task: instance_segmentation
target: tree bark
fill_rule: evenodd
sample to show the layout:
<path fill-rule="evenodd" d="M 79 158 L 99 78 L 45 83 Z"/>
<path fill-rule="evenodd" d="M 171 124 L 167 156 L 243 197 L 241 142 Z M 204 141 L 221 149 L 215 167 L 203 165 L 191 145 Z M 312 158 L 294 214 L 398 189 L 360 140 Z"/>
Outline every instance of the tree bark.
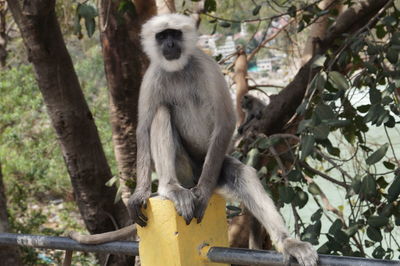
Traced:
<path fill-rule="evenodd" d="M 324 38 L 329 25 L 329 18 L 332 17 L 331 13 L 325 15 L 318 18 L 315 23 L 311 25 L 310 32 L 303 53 L 302 59 L 302 64 L 307 63 L 314 55 L 316 44 L 319 40 Z M 317 5 L 321 10 L 325 10 L 329 9 L 330 10 L 337 9 L 338 12 L 340 12 L 343 6 L 340 0 L 323 0 Z"/>
<path fill-rule="evenodd" d="M 120 227 L 129 223 L 128 212 L 122 202 L 114 204 L 116 188 L 104 186 L 112 176 L 102 147 L 94 120 L 85 100 L 70 57 L 66 48 L 55 13 L 55 0 L 42 0 L 22 1 L 8 0 L 9 6 L 14 18 L 18 25 L 26 47 L 28 51 L 29 60 L 33 63 L 37 80 L 53 126 L 56 132 L 73 187 L 76 201 L 86 226 L 90 233 L 100 233 L 115 230 L 111 217 L 120 222 Z M 122 259 L 118 265 L 126 264 Z"/>
<path fill-rule="evenodd" d="M 7 203 L 6 199 L 2 173 L 1 168 L 1 163 L 0 166 L 0 233 L 6 232 L 10 232 L 11 230 L 8 220 Z M 14 246 L 0 246 L 0 255 L 1 265 L 13 265 L 18 266 L 23 265 L 20 256 L 18 247 Z"/>
<path fill-rule="evenodd" d="M 157 14 L 165 14 L 174 13 L 176 12 L 175 1 L 173 0 L 156 0 L 157 10 Z"/>
<path fill-rule="evenodd" d="M 100 3 L 100 32 L 106 75 L 108 84 L 111 122 L 113 136 L 114 150 L 119 171 L 121 190 L 122 188 L 122 199 L 126 205 L 131 193 L 125 182 L 130 179 L 136 176 L 136 137 L 137 115 L 137 105 L 141 81 L 148 64 L 148 60 L 142 50 L 140 42 L 140 33 L 142 24 L 152 16 L 156 14 L 156 6 L 154 1 L 135 0 L 136 14 L 131 14 L 129 11 L 122 14 L 117 10 L 122 0 L 115 1 L 103 0 Z"/>
<path fill-rule="evenodd" d="M 247 74 L 248 63 L 247 59 L 246 54 L 243 48 L 241 48 L 238 52 L 238 56 L 234 64 L 234 69 L 235 73 L 233 79 L 236 85 L 236 111 L 238 119 L 237 120 L 237 126 L 241 125 L 244 121 L 245 117 L 245 114 L 243 110 L 242 111 L 241 101 L 243 97 L 248 91 L 249 90 L 248 85 L 246 78 Z"/>
<path fill-rule="evenodd" d="M 245 130 L 248 131 L 262 132 L 268 135 L 281 132 L 284 126 L 294 114 L 297 108 L 302 101 L 308 84 L 314 77 L 319 70 L 311 67 L 313 60 L 316 56 L 324 53 L 335 45 L 335 39 L 342 38 L 344 33 L 351 34 L 359 30 L 364 26 L 387 4 L 388 0 L 369 0 L 363 1 L 347 9 L 337 18 L 335 23 L 328 30 L 324 38 L 317 43 L 319 44 L 314 57 L 307 62 L 298 72 L 291 83 L 277 95 L 272 99 L 270 104 L 266 107 L 263 113 L 268 114 L 260 120 L 253 120 Z"/>
<path fill-rule="evenodd" d="M 6 15 L 8 10 L 7 7 L 6 2 L 4 2 L 0 1 L 0 65 L 1 67 L 5 67 L 6 63 L 6 59 L 8 54 L 7 51 L 7 46 L 8 38 L 6 30 Z"/>

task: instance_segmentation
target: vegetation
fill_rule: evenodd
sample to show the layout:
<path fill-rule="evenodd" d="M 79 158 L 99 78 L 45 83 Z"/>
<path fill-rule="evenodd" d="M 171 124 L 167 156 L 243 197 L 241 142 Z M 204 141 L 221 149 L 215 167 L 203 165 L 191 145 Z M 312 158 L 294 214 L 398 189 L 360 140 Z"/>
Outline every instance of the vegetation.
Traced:
<path fill-rule="evenodd" d="M 178 11 L 190 14 L 199 13 L 201 18 L 200 31 L 205 34 L 221 33 L 226 35 L 239 33 L 243 22 L 247 23 L 248 35 L 239 41 L 242 46 L 232 56 L 236 61 L 226 64 L 227 58 L 217 57 L 229 81 L 234 84 L 232 92 L 237 96 L 238 118 L 243 120 L 239 102 L 246 92 L 262 91 L 270 97 L 270 104 L 263 110 L 261 118 L 252 120 L 237 139 L 233 155 L 257 169 L 266 189 L 280 207 L 289 226 L 297 236 L 316 245 L 319 253 L 392 259 L 400 259 L 400 163 L 399 159 L 400 133 L 397 128 L 400 121 L 400 35 L 398 31 L 400 20 L 400 2 L 387 0 L 366 1 L 333 1 L 268 1 L 253 0 L 239 1 L 184 1 L 174 1 Z M 68 3 L 64 1 L 31 1 L 32 5 L 23 7 L 30 15 L 22 14 L 20 1 L 7 0 L 8 6 L 0 0 L 0 17 L 5 20 L 6 26 L 0 25 L 0 56 L 4 50 L 9 55 L 0 73 L 0 160 L 6 191 L 9 222 L 14 232 L 55 235 L 61 235 L 69 229 L 88 230 L 91 234 L 115 229 L 108 213 L 122 226 L 130 222 L 123 201 L 135 185 L 135 148 L 136 106 L 141 76 L 148 63 L 140 49 L 138 32 L 142 23 L 157 11 L 154 1 L 113 0 L 105 24 L 107 1 L 90 1 Z M 278 95 L 271 95 L 270 85 L 249 78 L 247 67 L 258 59 L 274 55 L 278 51 L 286 56 L 279 67 L 289 73 L 288 83 L 274 85 Z M 24 265 L 61 263 L 62 252 L 23 249 L 22 256 Z M 248 213 L 229 205 L 230 223 L 249 228 Z M 75 254 L 73 263 L 92 266 L 94 256 L 79 256 Z M 249 237 L 230 232 L 231 241 L 247 247 Z M 133 264 L 129 259 L 117 258 L 110 259 L 110 264 L 118 265 Z M 45 28 L 37 27 L 37 19 L 42 16 L 49 18 Z M 28 64 L 24 48 L 30 49 L 28 55 L 32 64 Z M 0 212 L 5 212 L 4 204 L 0 201 Z M 59 36 L 56 17 L 63 35 Z M 62 36 L 69 49 L 64 51 Z M 282 77 L 271 72 L 269 78 Z M 282 18 L 281 24 L 272 23 Z M 68 65 L 69 56 L 74 64 Z M 262 39 L 254 38 L 258 32 Z"/>

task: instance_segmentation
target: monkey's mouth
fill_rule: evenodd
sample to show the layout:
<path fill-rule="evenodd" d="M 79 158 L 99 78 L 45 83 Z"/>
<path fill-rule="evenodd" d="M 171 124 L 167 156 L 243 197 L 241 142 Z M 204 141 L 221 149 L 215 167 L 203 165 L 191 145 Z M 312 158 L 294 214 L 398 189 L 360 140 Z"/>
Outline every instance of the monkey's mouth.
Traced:
<path fill-rule="evenodd" d="M 164 49 L 163 51 L 163 55 L 165 59 L 169 61 L 174 60 L 176 60 L 180 58 L 181 54 L 181 49 L 177 48 L 172 48 L 174 49 Z"/>

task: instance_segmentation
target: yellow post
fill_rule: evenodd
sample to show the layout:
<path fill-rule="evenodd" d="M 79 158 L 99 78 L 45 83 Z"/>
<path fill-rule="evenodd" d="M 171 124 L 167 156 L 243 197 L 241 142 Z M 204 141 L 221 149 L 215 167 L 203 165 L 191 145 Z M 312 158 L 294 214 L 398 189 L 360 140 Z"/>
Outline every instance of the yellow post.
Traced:
<path fill-rule="evenodd" d="M 213 195 L 202 221 L 199 225 L 195 219 L 187 226 L 185 222 L 176 212 L 174 205 L 171 201 L 159 198 L 150 198 L 147 208 L 144 212 L 148 218 L 148 223 L 146 227 L 137 226 L 140 239 L 139 246 L 139 254 L 142 266 L 205 266 L 218 265 L 220 266 L 228 264 L 212 263 L 207 261 L 200 255 L 201 249 L 205 246 L 219 246 L 228 247 L 227 226 L 225 210 L 225 201 L 221 196 Z"/>

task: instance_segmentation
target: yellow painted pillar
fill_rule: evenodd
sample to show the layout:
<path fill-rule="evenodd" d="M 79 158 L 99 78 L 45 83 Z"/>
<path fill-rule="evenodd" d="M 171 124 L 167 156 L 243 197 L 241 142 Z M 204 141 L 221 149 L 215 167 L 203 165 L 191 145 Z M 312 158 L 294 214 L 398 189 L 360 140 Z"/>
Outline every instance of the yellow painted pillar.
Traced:
<path fill-rule="evenodd" d="M 159 198 L 151 198 L 148 203 L 147 209 L 143 211 L 148 216 L 148 223 L 146 227 L 137 226 L 139 238 L 139 254 L 142 266 L 209 266 L 213 265 L 217 266 L 228 265 L 226 264 L 208 262 L 205 258 L 200 255 L 200 250 L 205 246 L 217 246 L 228 247 L 228 243 L 227 226 L 225 208 L 225 202 L 223 198 L 214 194 L 210 201 L 204 217 L 199 225 L 195 219 L 187 226 L 182 217 L 177 214 L 174 205 L 171 201 Z"/>

